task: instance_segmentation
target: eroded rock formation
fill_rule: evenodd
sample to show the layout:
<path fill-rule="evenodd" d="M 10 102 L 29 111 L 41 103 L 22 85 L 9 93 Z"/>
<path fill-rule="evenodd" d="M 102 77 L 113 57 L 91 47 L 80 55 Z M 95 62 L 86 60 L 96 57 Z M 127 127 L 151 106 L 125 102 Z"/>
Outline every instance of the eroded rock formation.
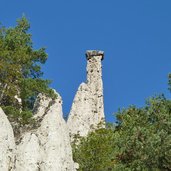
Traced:
<path fill-rule="evenodd" d="M 87 79 L 86 83 L 82 83 L 79 87 L 74 99 L 68 119 L 67 123 L 69 128 L 71 138 L 71 142 L 73 137 L 78 134 L 81 136 L 85 136 L 92 130 L 97 128 L 98 124 L 104 121 L 104 112 L 103 95 L 103 91 L 102 72 L 102 68 L 101 61 L 102 61 L 104 57 L 104 53 L 101 51 L 96 51 L 92 50 L 94 51 L 88 51 L 86 52 L 87 64 Z"/>
<path fill-rule="evenodd" d="M 7 117 L 1 108 L 0 109 L 0 171 L 8 171 L 12 169 L 13 167 L 14 162 L 15 146 L 14 136 L 12 128 L 7 118 Z"/>
<path fill-rule="evenodd" d="M 21 171 L 25 170 L 32 171 L 39 171 L 37 170 L 45 171 L 49 170 L 50 171 L 75 171 L 74 164 L 72 157 L 72 153 L 67 126 L 63 118 L 62 107 L 62 100 L 58 93 L 57 95 L 57 99 L 53 100 L 42 95 L 39 95 L 38 99 L 39 99 L 39 106 L 37 106 L 37 113 L 34 118 L 39 118 L 41 121 L 39 128 L 23 135 L 17 148 L 16 159 L 16 171 Z"/>
<path fill-rule="evenodd" d="M 75 97 L 71 110 L 67 124 L 63 118 L 62 105 L 62 100 L 59 94 L 55 92 L 57 96 L 57 99 L 52 99 L 43 95 L 44 94 L 39 94 L 35 103 L 33 113 L 37 124 L 32 128 L 30 124 L 29 129 L 18 130 L 18 134 L 14 137 L 13 129 L 7 117 L 0 107 L 0 171 L 76 171 L 79 166 L 76 162 L 75 164 L 72 157 L 72 152 L 70 138 L 78 133 L 82 136 L 86 136 L 90 130 L 96 129 L 98 124 L 104 119 L 103 92 L 102 76 L 101 65 L 101 61 L 104 55 L 102 51 L 87 51 L 86 55 L 87 59 L 87 82 L 80 85 Z"/>
<path fill-rule="evenodd" d="M 69 132 L 66 123 L 63 118 L 62 107 L 62 100 L 59 94 L 57 94 L 57 99 L 53 100 L 40 94 L 36 102 L 35 106 L 35 110 L 36 114 L 34 116 L 38 123 L 38 127 L 35 128 L 26 132 L 15 142 L 12 128 L 4 112 L 0 108 L 0 123 L 1 127 L 0 132 L 0 170 L 5 171 L 48 171 L 75 171 L 75 164 L 72 158 L 72 151 L 70 143 Z"/>

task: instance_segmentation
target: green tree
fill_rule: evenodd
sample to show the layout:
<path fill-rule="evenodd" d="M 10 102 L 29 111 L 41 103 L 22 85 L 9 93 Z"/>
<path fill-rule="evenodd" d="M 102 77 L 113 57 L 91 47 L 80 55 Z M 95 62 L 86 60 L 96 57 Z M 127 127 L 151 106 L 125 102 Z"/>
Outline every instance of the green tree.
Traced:
<path fill-rule="evenodd" d="M 0 76 L 1 74 L 0 81 L 0 104 L 3 109 L 12 117 L 15 110 L 18 114 L 13 118 L 17 118 L 20 116 L 23 118 L 31 118 L 31 111 L 33 107 L 33 104 L 38 93 L 44 93 L 51 96 L 54 96 L 53 91 L 47 87 L 51 81 L 45 80 L 41 78 L 43 74 L 41 70 L 41 65 L 45 63 L 47 59 L 47 55 L 45 51 L 45 48 L 41 48 L 36 51 L 33 47 L 32 36 L 28 31 L 30 27 L 28 20 L 24 17 L 20 18 L 22 19 L 17 20 L 17 26 L 8 28 L 1 26 L 0 29 Z"/>
<path fill-rule="evenodd" d="M 119 137 L 116 141 L 116 145 L 119 149 L 117 153 L 115 153 L 116 159 L 118 164 L 122 165 L 126 168 L 132 170 L 150 170 L 148 171 L 155 170 L 171 170 L 171 110 L 171 101 L 166 99 L 163 95 L 158 97 L 150 99 L 145 107 L 139 109 L 133 106 L 129 108 L 118 113 L 118 119 L 120 123 L 118 127 L 118 131 Z"/>
<path fill-rule="evenodd" d="M 113 164 L 114 166 L 114 161 L 113 156 L 114 156 L 113 152 L 114 146 L 113 147 L 114 143 L 113 144 L 115 137 L 114 130 L 110 128 L 108 129 L 100 128 L 102 129 L 99 129 L 94 132 L 89 133 L 89 135 L 80 139 L 79 140 L 79 141 L 74 144 L 73 145 L 74 162 L 75 160 L 78 164 L 79 162 L 79 170 L 82 171 L 107 171 L 112 168 Z"/>
<path fill-rule="evenodd" d="M 89 134 L 86 138 L 81 138 L 81 141 L 74 148 L 73 152 L 75 161 L 80 164 L 80 171 L 102 171 L 100 170 L 106 171 L 110 170 L 115 171 L 161 171 L 167 171 L 171 170 L 171 105 L 171 101 L 166 99 L 163 95 L 158 97 L 149 99 L 145 107 L 141 108 L 137 108 L 134 106 L 132 106 L 127 109 L 122 110 L 117 113 L 117 118 L 118 122 L 115 129 L 107 128 L 109 129 L 101 129 Z"/>

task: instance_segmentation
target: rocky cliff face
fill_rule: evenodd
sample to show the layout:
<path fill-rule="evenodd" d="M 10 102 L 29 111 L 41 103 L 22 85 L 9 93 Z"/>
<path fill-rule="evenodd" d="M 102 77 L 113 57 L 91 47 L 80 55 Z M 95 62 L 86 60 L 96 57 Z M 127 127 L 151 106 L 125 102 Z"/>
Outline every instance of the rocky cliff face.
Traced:
<path fill-rule="evenodd" d="M 101 66 L 101 61 L 103 58 L 103 52 L 99 51 L 89 51 L 86 53 L 87 61 L 87 82 L 81 84 L 76 94 L 67 123 L 67 125 L 63 118 L 62 107 L 62 100 L 59 94 L 57 93 L 57 97 L 55 100 L 40 94 L 38 96 L 34 106 L 34 118 L 37 122 L 36 127 L 28 130 L 22 129 L 25 131 L 19 131 L 21 137 L 14 137 L 13 130 L 5 114 L 0 107 L 0 171 L 76 171 L 78 167 L 78 164 L 74 163 L 72 156 L 71 142 L 70 141 L 75 134 L 78 134 L 82 136 L 86 136 L 90 130 L 96 129 L 98 125 L 104 118 L 103 93 L 102 75 Z"/>
<path fill-rule="evenodd" d="M 58 99 L 54 100 L 49 99 L 43 96 L 39 96 L 39 102 L 36 102 L 40 105 L 37 108 L 38 113 L 34 117 L 41 119 L 40 127 L 36 130 L 25 134 L 22 138 L 20 143 L 17 148 L 16 163 L 16 170 L 19 171 L 27 170 L 34 171 L 40 170 L 43 171 L 52 170 L 67 171 L 67 170 L 71 171 L 75 170 L 74 167 L 74 163 L 72 159 L 72 153 L 69 138 L 67 126 L 63 118 L 62 107 L 62 102 L 61 98 L 58 93 Z"/>
<path fill-rule="evenodd" d="M 87 51 L 86 55 L 87 61 L 87 79 L 86 83 L 82 83 L 79 87 L 74 99 L 72 106 L 67 123 L 69 128 L 71 138 L 71 142 L 74 135 L 78 134 L 81 136 L 85 136 L 92 130 L 97 128 L 98 124 L 104 121 L 104 114 L 103 93 L 102 73 L 102 69 L 101 60 L 103 60 L 104 53 L 101 51 Z"/>
<path fill-rule="evenodd" d="M 5 114 L 1 108 L 0 109 L 0 171 L 7 171 L 12 169 L 13 167 L 14 162 L 15 146 L 14 136 L 12 128 Z"/>
<path fill-rule="evenodd" d="M 19 140 L 15 144 L 14 140 L 13 131 L 9 122 L 2 110 L 0 110 L 0 122 L 2 126 L 0 130 L 0 155 L 0 170 L 7 171 L 11 170 L 18 171 L 48 171 L 46 170 L 53 171 L 76 171 L 74 162 L 72 158 L 72 153 L 69 136 L 68 129 L 66 123 L 63 118 L 62 107 L 62 102 L 61 97 L 57 93 L 57 99 L 53 100 L 42 95 L 39 95 L 36 106 L 36 110 L 37 112 L 34 117 L 39 121 L 39 127 L 30 131 L 24 133 Z"/>

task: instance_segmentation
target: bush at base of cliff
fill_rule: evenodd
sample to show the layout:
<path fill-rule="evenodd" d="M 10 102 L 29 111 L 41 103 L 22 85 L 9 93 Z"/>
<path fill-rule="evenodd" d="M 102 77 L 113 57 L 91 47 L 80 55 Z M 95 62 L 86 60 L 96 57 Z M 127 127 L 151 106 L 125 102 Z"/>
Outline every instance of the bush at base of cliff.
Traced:
<path fill-rule="evenodd" d="M 80 165 L 80 171 L 143 171 L 167 171 L 171 170 L 171 105 L 171 101 L 162 96 L 158 97 L 149 99 L 149 100 L 146 106 L 142 108 L 137 108 L 134 106 L 129 107 L 128 109 L 122 110 L 117 113 L 118 123 L 115 129 L 101 129 L 89 134 L 86 138 L 81 138 L 79 143 L 73 147 L 74 160 Z"/>
<path fill-rule="evenodd" d="M 113 157 L 113 153 L 115 134 L 112 132 L 115 130 L 102 128 L 100 129 L 99 129 L 94 132 L 89 133 L 89 134 L 87 137 L 79 139 L 79 143 L 73 144 L 73 148 L 74 162 L 75 160 L 78 164 L 79 162 L 79 170 L 82 171 L 106 171 L 111 168 L 111 167 L 114 163 Z"/>

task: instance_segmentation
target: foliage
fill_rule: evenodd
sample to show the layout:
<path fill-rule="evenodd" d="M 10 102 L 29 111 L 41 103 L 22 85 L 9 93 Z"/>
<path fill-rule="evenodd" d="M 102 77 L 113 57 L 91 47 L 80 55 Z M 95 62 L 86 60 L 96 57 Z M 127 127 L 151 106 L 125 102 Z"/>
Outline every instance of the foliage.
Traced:
<path fill-rule="evenodd" d="M 146 106 L 143 108 L 137 108 L 134 106 L 132 106 L 127 109 L 122 110 L 117 113 L 118 123 L 115 129 L 108 128 L 108 129 L 97 130 L 97 131 L 89 134 L 87 138 L 82 138 L 80 144 L 75 145 L 76 147 L 73 151 L 75 158 L 76 162 L 80 163 L 80 171 L 87 171 L 94 170 L 99 171 L 103 170 L 122 171 L 128 170 L 129 171 L 139 171 L 143 170 L 148 171 L 153 171 L 161 170 L 166 171 L 171 170 L 171 105 L 171 101 L 166 99 L 163 95 L 158 97 L 149 99 Z"/>
<path fill-rule="evenodd" d="M 47 55 L 45 51 L 45 48 L 41 48 L 36 51 L 33 47 L 32 36 L 28 32 L 30 25 L 27 19 L 23 16 L 21 19 L 17 20 L 17 26 L 8 28 L 1 26 L 0 29 L 0 76 L 1 74 L 0 81 L 0 103 L 1 107 L 6 110 L 7 114 L 9 114 L 10 118 L 14 118 L 21 117 L 27 124 L 27 120 L 32 116 L 31 112 L 36 97 L 40 92 L 50 96 L 55 97 L 55 96 L 52 90 L 48 88 L 50 81 L 42 79 L 43 72 L 41 70 L 41 65 L 45 63 L 47 59 Z M 12 107 L 14 112 L 9 112 L 13 110 Z"/>
<path fill-rule="evenodd" d="M 113 164 L 113 149 L 112 151 L 113 147 L 114 149 L 113 142 L 115 138 L 115 134 L 114 134 L 112 129 L 106 129 L 102 128 L 95 131 L 96 132 L 91 132 L 88 137 L 82 138 L 78 144 L 73 144 L 73 148 L 74 160 L 75 161 L 79 163 L 79 170 L 82 171 L 107 171 Z"/>
<path fill-rule="evenodd" d="M 137 109 L 137 108 L 133 106 L 126 110 L 124 110 L 118 113 L 118 117 L 120 124 L 118 128 L 119 137 L 116 141 L 116 146 L 117 144 L 119 150 L 116 155 L 117 162 L 132 170 L 171 170 L 171 110 L 171 101 L 167 100 L 162 96 L 156 98 L 152 98 L 148 101 L 147 106 L 141 109 Z"/>
<path fill-rule="evenodd" d="M 20 126 L 22 126 L 26 124 L 29 124 L 32 120 L 32 112 L 30 111 L 20 111 L 14 107 L 10 106 L 4 106 L 3 109 L 5 113 L 8 113 L 8 118 L 9 118 L 11 122 L 16 122 L 20 124 Z"/>

